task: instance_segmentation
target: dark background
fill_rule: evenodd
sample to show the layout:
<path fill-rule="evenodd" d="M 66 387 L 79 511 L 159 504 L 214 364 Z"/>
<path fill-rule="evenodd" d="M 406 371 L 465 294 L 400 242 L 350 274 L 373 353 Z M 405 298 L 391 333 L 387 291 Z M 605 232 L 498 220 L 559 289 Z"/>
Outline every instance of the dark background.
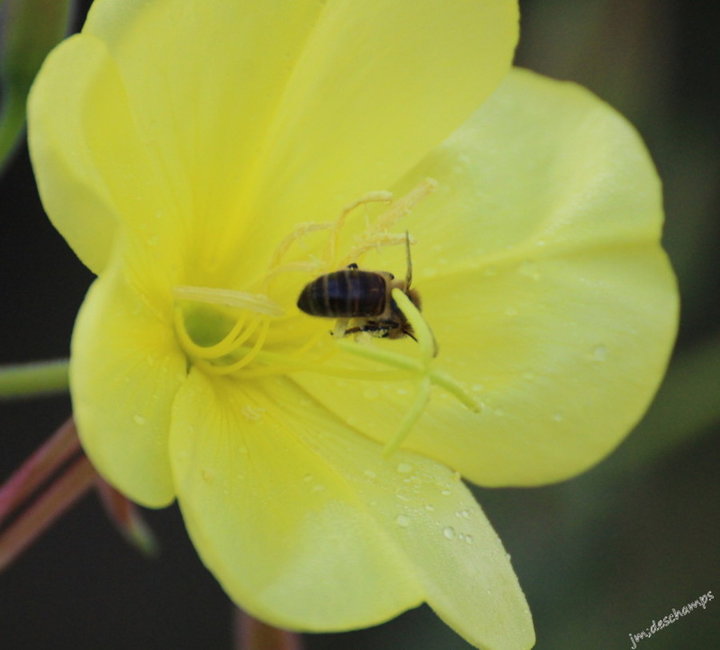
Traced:
<path fill-rule="evenodd" d="M 641 130 L 665 183 L 667 216 L 666 245 L 678 273 L 683 297 L 682 324 L 678 347 L 665 385 L 645 421 L 610 458 L 585 475 L 559 485 L 536 489 L 475 490 L 507 549 L 534 614 L 539 650 L 631 648 L 629 636 L 712 589 L 717 599 L 704 610 L 695 611 L 637 646 L 651 650 L 720 648 L 720 446 L 717 434 L 720 421 L 720 273 L 718 269 L 720 161 L 720 103 L 716 94 L 720 55 L 715 3 L 708 0 L 525 0 L 519 64 L 552 76 L 584 83 L 626 115 Z M 232 605 L 196 557 L 176 508 L 145 513 L 163 548 L 159 560 L 145 560 L 116 534 L 93 495 L 82 501 L 0 577 L 0 646 L 3 650 L 52 648 L 155 649 L 231 648 Z M 0 181 L 0 288 L 0 363 L 67 356 L 74 316 L 92 278 L 45 218 L 37 196 L 25 146 L 21 147 Z M 449 649 L 469 647 L 424 607 L 377 628 L 351 633 L 307 636 L 307 648 Z M 0 482 L 67 416 L 70 408 L 66 396 L 40 400 L 0 403 Z"/>

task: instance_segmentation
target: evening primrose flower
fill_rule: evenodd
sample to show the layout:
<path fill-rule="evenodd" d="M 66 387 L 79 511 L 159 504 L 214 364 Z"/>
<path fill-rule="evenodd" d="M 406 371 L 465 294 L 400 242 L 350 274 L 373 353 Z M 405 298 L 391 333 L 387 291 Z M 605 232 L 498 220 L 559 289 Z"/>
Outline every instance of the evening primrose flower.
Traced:
<path fill-rule="evenodd" d="M 234 0 L 99 0 L 82 30 L 50 54 L 30 99 L 30 147 L 43 202 L 53 222 L 83 262 L 98 275 L 80 311 L 72 342 L 71 391 L 81 441 L 96 468 L 113 484 L 138 503 L 159 508 L 177 499 L 199 555 L 235 601 L 258 618 L 292 630 L 341 630 L 378 623 L 424 601 L 469 642 L 482 648 L 527 648 L 534 642 L 531 617 L 505 551 L 459 476 L 484 485 L 535 485 L 564 479 L 586 469 L 611 451 L 643 413 L 662 375 L 675 332 L 677 291 L 659 240 L 662 215 L 659 182 L 638 136 L 619 116 L 585 90 L 509 67 L 517 35 L 517 6 L 509 0 L 445 0 L 245 2 Z M 295 303 L 306 282 L 351 263 L 405 277 L 407 239 L 412 251 L 413 285 L 422 295 L 422 315 L 401 291 L 392 294 L 418 340 L 329 336 L 333 322 L 301 313 Z"/>

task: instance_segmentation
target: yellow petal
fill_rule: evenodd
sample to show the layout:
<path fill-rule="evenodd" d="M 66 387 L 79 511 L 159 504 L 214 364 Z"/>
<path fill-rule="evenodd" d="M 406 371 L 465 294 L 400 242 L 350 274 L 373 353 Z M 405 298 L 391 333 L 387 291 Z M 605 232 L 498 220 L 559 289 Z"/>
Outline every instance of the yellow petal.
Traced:
<path fill-rule="evenodd" d="M 377 444 L 358 436 L 316 404 L 290 382 L 282 380 L 253 385 L 208 380 L 199 374 L 193 374 L 178 396 L 173 413 L 171 446 L 178 497 L 187 525 L 202 558 L 231 596 L 242 606 L 263 619 L 287 628 L 321 631 L 344 629 L 378 623 L 426 599 L 454 629 L 478 646 L 496 648 L 526 648 L 532 644 L 532 625 L 527 607 L 502 546 L 470 494 L 448 469 L 404 451 L 388 462 Z"/>
<path fill-rule="evenodd" d="M 107 57 L 101 44 L 89 39 L 78 36 L 66 40 L 50 54 L 43 65 L 30 94 L 28 106 L 29 146 L 41 198 L 45 209 L 53 223 L 83 262 L 96 273 L 102 270 L 110 253 L 115 227 L 116 207 L 106 185 L 94 163 L 83 124 L 86 107 L 93 102 L 93 90 L 98 78 L 106 72 Z"/>
<path fill-rule="evenodd" d="M 74 413 L 83 447 L 98 470 L 105 478 L 133 500 L 147 506 L 164 506 L 174 498 L 167 446 L 172 401 L 185 376 L 185 359 L 177 345 L 168 316 L 157 312 L 126 281 L 121 272 L 110 268 L 102 277 L 95 281 L 81 309 L 73 336 L 70 373 Z"/>
<path fill-rule="evenodd" d="M 362 503 L 334 468 L 294 433 L 311 425 L 306 418 L 288 419 L 268 396 L 257 388 L 219 380 L 211 384 L 201 373 L 193 372 L 178 396 L 173 413 L 171 452 L 177 493 L 188 530 L 202 558 L 232 598 L 257 617 L 287 628 L 319 631 L 373 625 L 421 602 L 423 594 L 402 554 L 375 525 L 367 504 Z M 308 399 L 305 411 L 317 410 Z"/>
<path fill-rule="evenodd" d="M 99 273 L 105 266 L 119 232 L 128 235 L 133 247 L 133 255 L 144 258 L 145 273 L 159 274 L 168 285 L 168 274 L 180 268 L 178 257 L 185 248 L 183 222 L 184 211 L 177 206 L 158 162 L 151 158 L 152 150 L 141 142 L 130 111 L 123 83 L 104 43 L 93 36 L 80 33 L 63 43 L 51 53 L 36 80 L 29 102 L 30 149 L 43 203 L 54 224 L 79 256 L 92 270 Z"/>
<path fill-rule="evenodd" d="M 162 165 L 176 202 L 190 211 L 198 229 L 191 241 L 203 266 L 219 265 L 220 256 L 231 260 L 241 278 L 257 272 L 257 265 L 295 222 L 333 218 L 343 204 L 370 190 L 386 188 L 459 124 L 493 90 L 509 66 L 517 34 L 517 5 L 509 0 L 411 0 L 319 3 L 313 0 L 255 2 L 167 0 L 155 2 L 110 2 L 96 2 L 83 31 L 106 40 L 126 85 L 132 112 L 142 133 Z"/>
<path fill-rule="evenodd" d="M 438 193 L 416 208 L 407 224 L 417 243 L 413 248 L 414 271 L 425 314 L 440 344 L 437 365 L 462 382 L 486 408 L 476 415 L 436 388 L 427 409 L 404 444 L 450 465 L 472 480 L 487 485 L 543 483 L 569 477 L 595 463 L 617 445 L 644 412 L 662 376 L 675 335 L 677 319 L 677 293 L 673 274 L 659 244 L 662 215 L 660 186 L 649 157 L 633 129 L 610 108 L 579 87 L 516 70 L 478 113 L 414 172 L 415 179 L 428 175 L 440 181 Z M 302 383 L 340 416 L 357 423 L 371 436 L 388 439 L 411 399 L 391 385 L 349 389 L 348 382 L 303 378 Z M 370 268 L 403 269 L 401 251 L 367 257 Z M 380 395 L 371 409 L 357 395 L 368 389 Z"/>

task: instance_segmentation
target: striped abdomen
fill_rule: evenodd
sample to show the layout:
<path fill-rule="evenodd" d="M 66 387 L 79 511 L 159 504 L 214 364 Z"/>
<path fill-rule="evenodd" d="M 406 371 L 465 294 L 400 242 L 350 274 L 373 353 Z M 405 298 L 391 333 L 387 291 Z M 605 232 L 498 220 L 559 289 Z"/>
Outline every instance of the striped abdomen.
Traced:
<path fill-rule="evenodd" d="M 378 316 L 385 311 L 388 292 L 388 279 L 379 273 L 354 269 L 345 269 L 320 276 L 306 285 L 299 297 L 297 304 L 298 308 L 310 315 L 335 318 L 345 318 Z"/>

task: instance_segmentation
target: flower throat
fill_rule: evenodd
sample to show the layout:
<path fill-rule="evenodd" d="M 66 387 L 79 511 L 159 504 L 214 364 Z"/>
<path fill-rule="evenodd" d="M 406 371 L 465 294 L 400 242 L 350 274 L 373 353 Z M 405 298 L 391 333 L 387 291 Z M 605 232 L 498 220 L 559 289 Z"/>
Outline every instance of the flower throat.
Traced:
<path fill-rule="evenodd" d="M 436 188 L 436 181 L 427 178 L 406 195 L 394 201 L 391 192 L 371 192 L 347 206 L 334 222 L 302 224 L 282 240 L 272 256 L 266 272 L 256 284 L 257 292 L 244 292 L 218 288 L 183 286 L 174 288 L 174 321 L 177 338 L 187 357 L 188 363 L 209 375 L 228 376 L 241 380 L 306 372 L 349 379 L 389 382 L 413 380 L 416 384 L 415 395 L 397 431 L 386 444 L 385 452 L 390 453 L 403 442 L 427 405 L 433 384 L 442 387 L 473 412 L 480 412 L 480 405 L 458 382 L 434 366 L 438 348 L 430 328 L 417 307 L 402 289 L 392 288 L 388 297 L 409 325 L 417 344 L 419 355 L 408 355 L 374 343 L 366 333 L 361 331 L 354 341 L 340 338 L 348 327 L 336 325 L 334 339 L 329 346 L 327 331 L 316 330 L 302 344 L 286 345 L 304 320 L 314 318 L 300 313 L 293 307 L 290 313 L 269 297 L 274 282 L 289 273 L 298 272 L 316 275 L 353 265 L 368 252 L 383 247 L 410 243 L 408 233 L 393 233 L 388 230 Z M 350 214 L 360 206 L 371 203 L 390 203 L 389 207 L 375 219 L 345 255 L 340 255 L 340 233 Z M 310 233 L 326 230 L 328 234 L 323 257 L 290 262 L 284 261 L 293 244 Z M 341 352 L 363 359 L 378 369 L 360 369 L 332 361 Z"/>

